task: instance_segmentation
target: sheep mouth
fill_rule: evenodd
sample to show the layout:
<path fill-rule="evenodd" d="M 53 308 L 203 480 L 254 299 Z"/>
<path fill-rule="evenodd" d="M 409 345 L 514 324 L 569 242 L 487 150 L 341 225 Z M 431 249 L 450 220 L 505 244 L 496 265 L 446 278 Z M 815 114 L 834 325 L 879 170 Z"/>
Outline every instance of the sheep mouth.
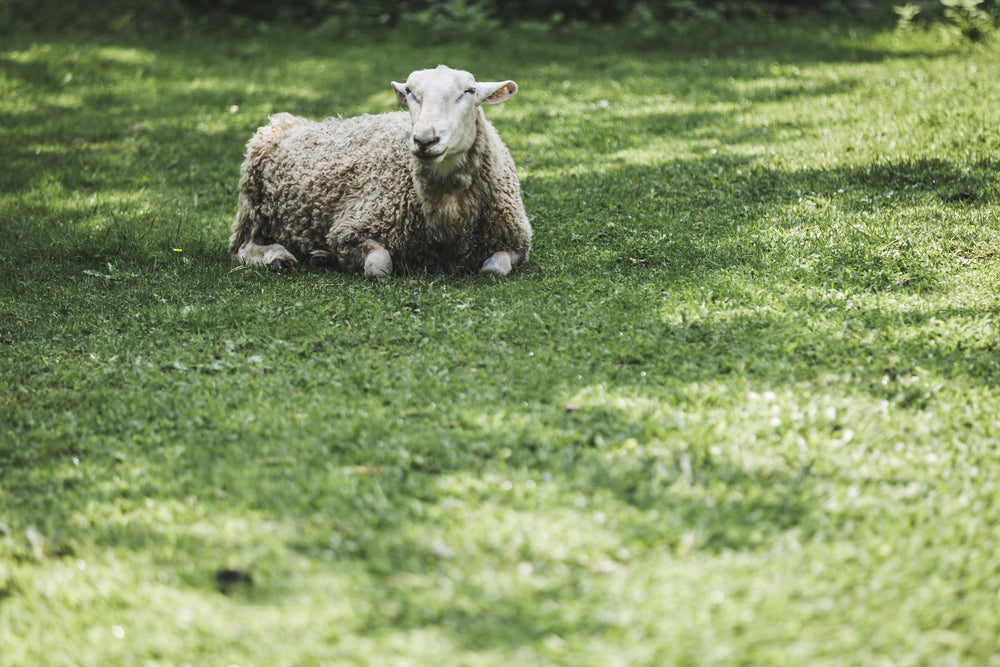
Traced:
<path fill-rule="evenodd" d="M 413 151 L 414 156 L 423 163 L 428 164 L 432 164 L 438 162 L 443 159 L 448 149 L 440 150 L 418 150 Z"/>

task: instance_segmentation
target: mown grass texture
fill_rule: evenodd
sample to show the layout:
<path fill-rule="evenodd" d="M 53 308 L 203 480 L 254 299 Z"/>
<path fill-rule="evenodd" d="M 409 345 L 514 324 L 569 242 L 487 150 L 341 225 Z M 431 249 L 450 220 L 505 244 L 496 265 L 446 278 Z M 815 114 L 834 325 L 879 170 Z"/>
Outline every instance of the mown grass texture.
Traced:
<path fill-rule="evenodd" d="M 802 22 L 719 25 L 647 39 L 599 28 L 561 34 L 503 33 L 485 42 L 424 45 L 389 35 L 345 42 L 292 31 L 182 36 L 175 40 L 19 34 L 0 47 L 0 388 L 0 665 L 215 664 L 891 665 L 1000 664 L 1000 514 L 997 157 L 1000 141 L 1000 60 L 991 45 L 957 46 L 929 33 L 895 34 Z M 286 111 L 315 118 L 394 109 L 388 82 L 441 62 L 520 85 L 518 97 L 488 112 L 516 159 L 536 239 L 529 263 L 510 279 L 405 275 L 378 282 L 332 273 L 279 274 L 235 268 L 225 253 L 244 143 L 271 112 Z"/>

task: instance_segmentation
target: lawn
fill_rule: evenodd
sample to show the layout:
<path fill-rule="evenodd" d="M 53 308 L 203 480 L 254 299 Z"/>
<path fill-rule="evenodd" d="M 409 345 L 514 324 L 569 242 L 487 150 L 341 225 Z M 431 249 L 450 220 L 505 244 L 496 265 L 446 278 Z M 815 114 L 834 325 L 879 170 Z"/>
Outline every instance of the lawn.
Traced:
<path fill-rule="evenodd" d="M 0 665 L 1000 665 L 1000 96 L 997 43 L 969 44 L 929 31 L 903 32 L 804 20 L 698 25 L 644 34 L 598 28 L 550 33 L 527 29 L 429 43 L 407 35 L 347 36 L 281 29 L 147 36 L 8 33 L 0 48 Z M 521 86 L 515 99 L 487 111 L 514 155 L 535 234 L 530 261 L 511 277 L 400 275 L 381 281 L 308 270 L 282 274 L 235 267 L 226 253 L 244 144 L 269 115 L 283 110 L 314 118 L 391 110 L 397 106 L 388 82 L 442 62 Z"/>

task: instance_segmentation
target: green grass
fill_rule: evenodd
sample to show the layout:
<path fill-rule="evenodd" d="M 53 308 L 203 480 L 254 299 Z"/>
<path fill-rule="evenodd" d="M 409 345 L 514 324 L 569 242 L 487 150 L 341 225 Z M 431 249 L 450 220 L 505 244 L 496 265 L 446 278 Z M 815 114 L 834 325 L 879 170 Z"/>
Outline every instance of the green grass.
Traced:
<path fill-rule="evenodd" d="M 1000 261 L 1000 60 L 994 46 L 957 46 L 932 33 L 893 33 L 803 23 L 718 25 L 646 40 L 600 28 L 558 35 L 505 32 L 486 44 L 419 44 L 389 36 L 345 41 L 287 31 L 145 40 L 106 36 L 8 35 L 0 52 L 0 665 L 979 665 L 1000 664 Z M 409 275 L 378 282 L 332 273 L 275 274 L 232 267 L 225 251 L 244 143 L 270 113 L 285 110 L 312 117 L 389 110 L 395 106 L 388 82 L 440 61 L 521 86 L 517 98 L 489 112 L 518 163 L 536 241 L 529 263 L 510 279 Z"/>

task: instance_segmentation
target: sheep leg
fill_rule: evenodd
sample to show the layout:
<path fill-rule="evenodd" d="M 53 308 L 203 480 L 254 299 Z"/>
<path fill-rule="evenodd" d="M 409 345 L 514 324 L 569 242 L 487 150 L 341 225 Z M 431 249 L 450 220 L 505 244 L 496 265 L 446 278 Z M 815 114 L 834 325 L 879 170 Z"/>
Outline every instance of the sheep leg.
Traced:
<path fill-rule="evenodd" d="M 392 262 L 390 254 L 386 248 L 374 240 L 368 240 L 361 244 L 361 251 L 364 258 L 363 272 L 365 276 L 375 278 L 389 276 L 392 272 Z"/>
<path fill-rule="evenodd" d="M 297 259 L 280 244 L 260 245 L 248 240 L 237 252 L 238 259 L 247 265 L 265 265 L 275 270 L 292 269 L 298 265 Z"/>
<path fill-rule="evenodd" d="M 512 253 L 508 251 L 498 251 L 489 257 L 482 265 L 480 272 L 484 274 L 489 274 L 497 276 L 506 276 L 511 272 L 513 263 Z"/>

